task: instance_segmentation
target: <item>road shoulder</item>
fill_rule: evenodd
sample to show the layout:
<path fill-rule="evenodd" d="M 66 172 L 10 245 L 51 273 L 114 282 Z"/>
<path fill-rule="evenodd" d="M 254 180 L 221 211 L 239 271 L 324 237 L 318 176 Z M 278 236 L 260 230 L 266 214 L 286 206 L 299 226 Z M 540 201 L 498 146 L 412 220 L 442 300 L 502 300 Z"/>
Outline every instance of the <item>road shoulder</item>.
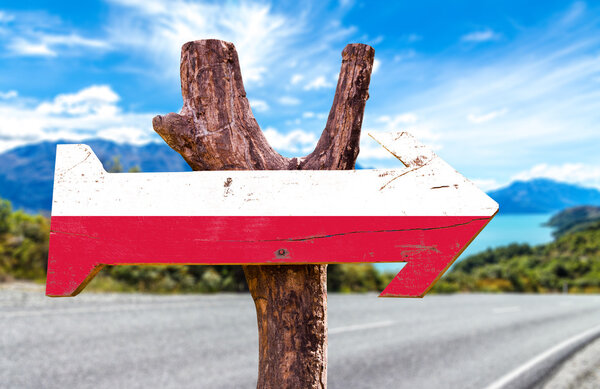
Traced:
<path fill-rule="evenodd" d="M 600 339 L 597 339 L 572 356 L 557 369 L 556 372 L 541 388 L 546 389 L 594 389 L 600 387 Z"/>

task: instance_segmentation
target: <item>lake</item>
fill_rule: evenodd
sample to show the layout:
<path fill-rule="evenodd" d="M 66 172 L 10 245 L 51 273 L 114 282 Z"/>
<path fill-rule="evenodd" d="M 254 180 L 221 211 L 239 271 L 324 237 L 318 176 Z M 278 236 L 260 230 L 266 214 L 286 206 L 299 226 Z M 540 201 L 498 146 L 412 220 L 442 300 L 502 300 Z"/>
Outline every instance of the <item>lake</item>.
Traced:
<path fill-rule="evenodd" d="M 458 260 L 459 261 L 469 256 L 485 250 L 489 247 L 492 248 L 505 245 L 515 242 L 520 243 L 527 243 L 531 245 L 543 244 L 553 240 L 551 228 L 541 225 L 549 220 L 552 214 L 510 214 L 504 215 L 498 214 L 491 221 L 463 253 Z M 386 263 L 384 264 L 375 264 L 376 268 L 383 271 L 398 271 L 405 265 L 402 263 Z"/>

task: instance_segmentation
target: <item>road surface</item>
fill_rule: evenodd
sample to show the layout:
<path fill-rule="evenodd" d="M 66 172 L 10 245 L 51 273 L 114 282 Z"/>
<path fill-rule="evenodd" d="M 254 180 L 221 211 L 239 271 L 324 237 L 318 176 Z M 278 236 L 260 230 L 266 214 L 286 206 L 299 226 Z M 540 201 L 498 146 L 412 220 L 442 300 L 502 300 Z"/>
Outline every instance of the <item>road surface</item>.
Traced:
<path fill-rule="evenodd" d="M 85 292 L 74 298 L 50 299 L 37 292 L 0 290 L 0 388 L 60 388 L 64 387 L 97 388 L 255 388 L 257 372 L 257 334 L 254 308 L 250 295 L 222 295 L 157 296 L 130 294 L 96 294 Z M 548 370 L 572 351 L 600 333 L 600 296 L 538 295 L 471 295 L 427 296 L 423 299 L 378 299 L 374 294 L 354 295 L 330 294 L 329 299 L 329 329 L 328 376 L 329 388 L 470 388 L 529 387 L 549 375 Z"/>

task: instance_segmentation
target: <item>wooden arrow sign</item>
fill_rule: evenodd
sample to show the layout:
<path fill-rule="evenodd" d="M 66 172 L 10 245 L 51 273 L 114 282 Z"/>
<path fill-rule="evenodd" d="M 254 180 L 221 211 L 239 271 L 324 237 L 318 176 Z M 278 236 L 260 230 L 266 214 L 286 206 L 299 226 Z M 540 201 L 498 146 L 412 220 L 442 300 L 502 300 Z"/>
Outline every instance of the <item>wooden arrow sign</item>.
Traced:
<path fill-rule="evenodd" d="M 422 297 L 498 211 L 498 204 L 408 133 L 376 134 L 378 142 L 406 165 L 403 169 L 295 171 L 214 171 L 171 173 L 107 173 L 91 149 L 85 145 L 57 145 L 46 295 L 51 296 L 73 296 L 79 293 L 104 265 L 149 264 L 274 264 L 406 262 L 405 266 L 380 295 L 387 297 Z"/>

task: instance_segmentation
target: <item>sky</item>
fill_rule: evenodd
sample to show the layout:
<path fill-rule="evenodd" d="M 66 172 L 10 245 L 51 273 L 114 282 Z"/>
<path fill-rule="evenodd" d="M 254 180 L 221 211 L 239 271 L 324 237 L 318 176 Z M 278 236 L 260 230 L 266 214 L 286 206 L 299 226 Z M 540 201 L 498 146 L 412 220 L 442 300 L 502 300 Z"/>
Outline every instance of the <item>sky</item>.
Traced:
<path fill-rule="evenodd" d="M 181 44 L 191 40 L 215 38 L 233 42 L 238 52 L 244 81 L 253 112 L 272 146 L 285 156 L 303 156 L 311 151 L 324 127 L 335 90 L 343 47 L 349 43 L 365 43 L 375 48 L 375 62 L 366 109 L 358 164 L 375 168 L 400 166 L 400 162 L 367 137 L 370 131 L 409 131 L 482 189 L 490 190 L 515 181 L 543 177 L 600 188 L 600 3 L 574 1 L 388 1 L 285 1 L 277 2 L 149 0 L 65 1 L 0 1 L 0 152 L 22 145 L 48 140 L 84 141 L 96 137 L 136 144 L 163 141 L 152 131 L 151 117 L 181 110 L 179 62 Z"/>

